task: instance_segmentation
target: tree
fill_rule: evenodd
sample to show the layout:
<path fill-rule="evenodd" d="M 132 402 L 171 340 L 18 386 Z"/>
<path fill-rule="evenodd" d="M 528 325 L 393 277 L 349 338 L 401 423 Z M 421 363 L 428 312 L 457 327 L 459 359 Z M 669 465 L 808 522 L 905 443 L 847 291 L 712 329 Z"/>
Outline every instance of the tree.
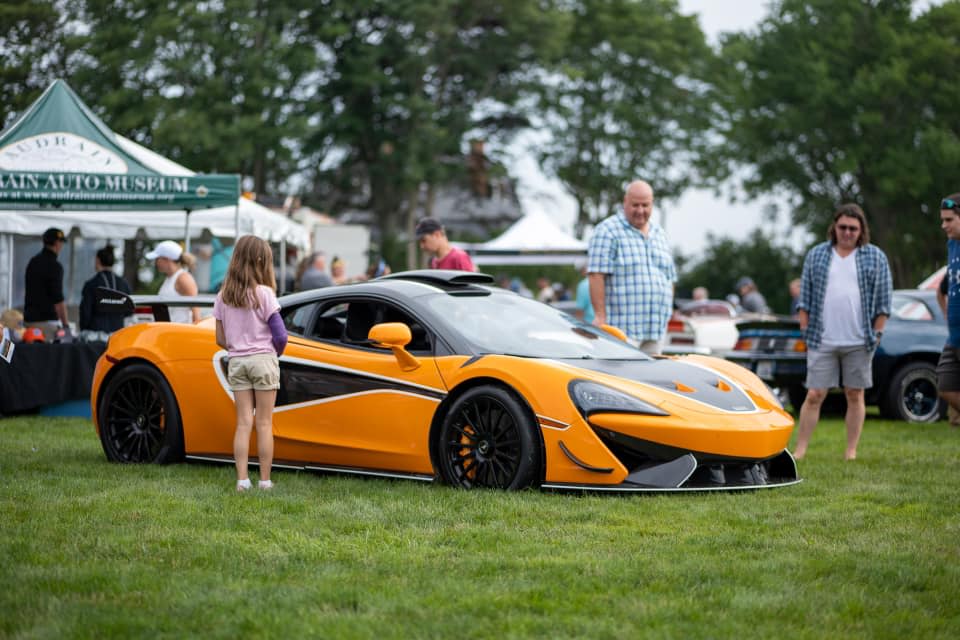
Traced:
<path fill-rule="evenodd" d="M 694 17 L 680 15 L 676 0 L 582 0 L 571 3 L 572 25 L 558 61 L 542 77 L 541 120 L 553 138 L 542 151 L 541 160 L 547 170 L 557 176 L 578 203 L 578 228 L 608 216 L 612 207 L 621 200 L 624 186 L 633 179 L 642 178 L 654 186 L 658 199 L 679 196 L 690 183 L 697 156 L 706 149 L 704 133 L 709 124 L 708 77 L 712 54 Z"/>
<path fill-rule="evenodd" d="M 679 259 L 681 274 L 677 287 L 678 291 L 690 291 L 697 286 L 706 286 L 713 298 L 721 298 L 730 293 L 735 293 L 735 284 L 740 277 L 747 276 L 752 278 L 773 311 L 788 314 L 790 306 L 788 284 L 791 279 L 801 276 L 804 255 L 797 253 L 785 244 L 779 244 L 774 237 L 765 235 L 762 229 L 755 229 L 745 241 L 740 242 L 727 238 L 718 241 L 712 234 L 708 236 L 709 246 L 702 256 L 692 268 L 686 270 L 684 261 Z"/>
<path fill-rule="evenodd" d="M 1 0 L 0 5 L 0 83 L 0 131 L 12 124 L 13 119 L 31 105 L 54 79 L 63 73 L 69 50 L 68 32 L 64 24 L 71 5 L 75 3 L 64 0 L 37 0 L 29 2 Z"/>
<path fill-rule="evenodd" d="M 273 190 L 297 170 L 298 142 L 306 127 L 305 103 L 310 93 L 307 78 L 318 71 L 315 43 L 304 17 L 315 9 L 309 0 L 225 0 L 215 3 L 176 2 L 162 3 L 155 0 L 86 0 L 83 20 L 90 27 L 81 51 L 87 62 L 73 73 L 74 89 L 100 108 L 113 129 L 197 171 L 237 173 L 252 178 L 254 191 Z"/>
<path fill-rule="evenodd" d="M 536 64 L 556 39 L 558 15 L 546 1 L 442 0 L 429 3 L 376 0 L 330 0 L 313 15 L 315 33 L 324 46 L 324 56 L 331 61 L 330 70 L 313 99 L 311 110 L 319 124 L 304 146 L 318 161 L 310 196 L 325 209 L 334 210 L 351 206 L 372 211 L 382 237 L 389 237 L 404 224 L 411 231 L 414 214 L 421 205 L 428 207 L 433 188 L 464 172 L 465 146 L 469 137 L 491 129 L 500 131 L 526 122 L 515 108 L 526 80 L 525 71 Z"/>
<path fill-rule="evenodd" d="M 790 193 L 793 219 L 821 236 L 836 206 L 844 202 L 858 202 L 867 214 L 874 242 L 886 250 L 898 286 L 911 286 L 943 260 L 943 237 L 937 222 L 937 204 L 941 195 L 956 190 L 956 167 L 960 165 L 960 87 L 952 79 L 960 65 L 960 4 L 954 0 L 913 19 L 910 0 L 779 0 L 756 32 L 727 39 L 723 48 L 724 67 L 716 74 L 725 94 L 722 130 L 728 140 L 722 155 L 732 166 L 747 166 L 749 175 L 742 184 L 750 195 L 782 189 Z"/>

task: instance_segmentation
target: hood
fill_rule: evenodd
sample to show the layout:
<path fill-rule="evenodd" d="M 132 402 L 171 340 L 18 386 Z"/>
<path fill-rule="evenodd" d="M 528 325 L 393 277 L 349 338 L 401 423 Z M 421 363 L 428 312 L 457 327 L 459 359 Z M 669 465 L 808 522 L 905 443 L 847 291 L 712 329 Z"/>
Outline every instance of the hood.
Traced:
<path fill-rule="evenodd" d="M 579 368 L 620 377 L 629 380 L 663 389 L 689 399 L 729 412 L 756 412 L 758 407 L 736 382 L 715 372 L 695 364 L 667 359 L 648 360 L 560 360 L 560 362 Z"/>

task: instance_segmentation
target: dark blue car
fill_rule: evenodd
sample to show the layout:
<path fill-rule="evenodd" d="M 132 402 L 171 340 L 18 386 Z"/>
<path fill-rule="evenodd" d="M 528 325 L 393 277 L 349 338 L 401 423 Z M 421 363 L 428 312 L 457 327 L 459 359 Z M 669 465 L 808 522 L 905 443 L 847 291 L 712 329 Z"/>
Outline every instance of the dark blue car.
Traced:
<path fill-rule="evenodd" d="M 906 289 L 893 291 L 892 311 L 873 361 L 873 387 L 866 392 L 866 403 L 878 406 L 882 417 L 913 422 L 932 422 L 944 418 L 946 406 L 938 397 L 935 370 L 937 361 L 947 338 L 946 323 L 933 290 Z M 794 408 L 798 410 L 805 396 L 806 348 L 797 320 L 782 319 L 773 321 L 743 323 L 739 325 L 739 340 L 734 350 L 726 354 L 726 358 L 749 368 L 773 387 L 785 389 Z"/>

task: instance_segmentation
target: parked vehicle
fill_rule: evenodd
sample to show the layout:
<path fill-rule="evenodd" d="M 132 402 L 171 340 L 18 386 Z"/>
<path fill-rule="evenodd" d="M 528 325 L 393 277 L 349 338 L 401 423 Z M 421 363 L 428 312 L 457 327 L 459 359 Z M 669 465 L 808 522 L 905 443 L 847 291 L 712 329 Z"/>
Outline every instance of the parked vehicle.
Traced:
<path fill-rule="evenodd" d="M 882 417 L 921 423 L 942 419 L 946 410 L 945 403 L 938 398 L 935 367 L 947 337 L 947 327 L 934 290 L 906 289 L 894 291 L 892 301 L 892 311 L 873 361 L 873 386 L 866 394 L 866 403 L 878 406 Z M 806 376 L 806 345 L 796 320 L 779 320 L 771 322 L 749 322 L 739 324 L 740 336 L 734 349 L 726 354 L 727 359 L 745 366 L 773 387 L 785 389 L 794 408 L 798 411 L 806 392 L 803 384 Z"/>
<path fill-rule="evenodd" d="M 735 307 L 726 300 L 677 300 L 676 308 L 668 324 L 663 349 L 664 354 L 674 355 L 688 353 L 695 353 L 720 356 L 733 349 L 739 337 L 738 324 L 745 321 L 756 320 L 769 320 L 776 317 L 768 314 L 739 313 Z"/>
<path fill-rule="evenodd" d="M 291 338 L 280 360 L 281 383 L 273 418 L 274 466 L 443 482 L 461 488 L 523 489 L 531 487 L 622 492 L 737 489 L 782 486 L 799 482 L 793 458 L 786 449 L 795 422 L 757 376 L 722 359 L 694 355 L 654 359 L 599 328 L 587 325 L 549 306 L 493 286 L 493 278 L 477 273 L 430 270 L 399 273 L 366 282 L 322 288 L 281 297 L 281 314 Z M 171 462 L 188 459 L 233 463 L 234 405 L 225 375 L 225 352 L 215 344 L 213 318 L 192 325 L 157 322 L 131 326 L 114 333 L 96 369 L 91 396 L 94 422 L 108 460 L 123 462 Z M 135 300 L 108 300 L 132 310 Z M 166 301 L 153 298 L 155 317 Z"/>

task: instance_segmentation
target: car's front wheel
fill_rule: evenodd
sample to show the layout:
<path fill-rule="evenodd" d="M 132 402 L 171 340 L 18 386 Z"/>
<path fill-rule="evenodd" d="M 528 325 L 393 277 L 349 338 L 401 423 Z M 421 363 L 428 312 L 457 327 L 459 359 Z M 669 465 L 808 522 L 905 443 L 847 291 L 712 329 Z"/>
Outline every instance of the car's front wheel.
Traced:
<path fill-rule="evenodd" d="M 129 463 L 167 463 L 182 460 L 184 455 L 182 426 L 178 406 L 172 390 L 163 375 L 154 367 L 144 364 L 133 364 L 120 370 L 108 381 L 99 406 L 98 414 L 100 437 L 105 454 L 110 461 Z"/>
<path fill-rule="evenodd" d="M 435 449 L 440 476 L 445 483 L 464 488 L 484 487 L 513 490 L 527 488 L 538 483 L 540 478 L 541 445 L 534 421 L 529 412 L 513 394 L 499 386 L 484 385 L 469 390 L 454 400 L 446 414 L 439 430 Z"/>
<path fill-rule="evenodd" d="M 938 396 L 935 365 L 927 362 L 910 362 L 898 369 L 891 379 L 882 402 L 883 416 L 915 423 L 925 423 L 940 420 L 945 412 L 945 406 Z"/>

